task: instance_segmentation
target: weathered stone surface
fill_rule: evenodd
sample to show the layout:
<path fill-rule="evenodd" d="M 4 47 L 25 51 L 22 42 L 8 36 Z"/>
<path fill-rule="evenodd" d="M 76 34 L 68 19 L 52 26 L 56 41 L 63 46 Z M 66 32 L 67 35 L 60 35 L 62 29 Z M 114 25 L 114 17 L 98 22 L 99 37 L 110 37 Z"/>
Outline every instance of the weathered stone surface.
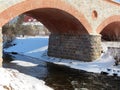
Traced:
<path fill-rule="evenodd" d="M 0 12 L 1 12 L 10 7 L 21 2 L 26 1 L 24 0 L 10 0 L 6 1 L 4 0 L 0 0 Z"/>
<path fill-rule="evenodd" d="M 104 27 L 104 23 L 105 25 L 107 24 L 111 22 L 112 20 L 112 23 L 115 19 L 116 21 L 118 20 L 119 22 L 119 19 L 115 16 L 120 15 L 120 4 L 118 4 L 114 2 L 111 0 L 62 0 L 65 1 L 70 4 L 78 10 L 79 12 L 84 13 L 85 18 L 86 18 L 91 25 L 93 33 L 94 31 L 95 33 L 99 26 L 101 26 L 103 30 Z M 94 11 L 98 14 L 97 15 L 96 17 L 92 17 L 94 16 L 92 15 Z M 104 22 L 106 19 L 107 21 L 108 22 Z M 114 18 L 110 18 L 113 16 L 114 16 Z M 110 20 L 107 20 L 108 18 Z"/>
<path fill-rule="evenodd" d="M 70 59 L 75 59 L 85 61 L 91 61 L 96 59 L 100 57 L 101 53 L 101 36 L 99 35 L 80 35 L 64 34 L 51 34 L 49 39 L 49 43 L 48 54 L 50 56 L 63 58 Z"/>

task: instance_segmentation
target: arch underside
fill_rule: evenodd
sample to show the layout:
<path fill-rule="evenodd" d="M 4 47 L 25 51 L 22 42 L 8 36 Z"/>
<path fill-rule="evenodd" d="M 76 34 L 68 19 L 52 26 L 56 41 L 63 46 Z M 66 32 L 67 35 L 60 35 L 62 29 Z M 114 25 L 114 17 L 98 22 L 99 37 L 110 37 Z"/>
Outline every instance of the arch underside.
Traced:
<path fill-rule="evenodd" d="M 68 13 L 58 9 L 52 8 L 45 8 L 41 9 L 38 9 L 27 12 L 26 13 L 26 14 L 35 18 L 44 24 L 48 29 L 51 33 L 60 34 L 88 34 L 87 30 L 85 28 L 81 23 L 79 20 L 78 20 L 73 16 Z"/>
<path fill-rule="evenodd" d="M 120 41 L 120 21 L 118 22 L 114 22 L 109 24 L 103 29 L 101 33 L 102 35 L 102 39 L 109 41 Z"/>
<path fill-rule="evenodd" d="M 120 39 L 120 15 L 114 15 L 112 16 L 111 16 L 104 20 L 98 27 L 96 31 L 98 32 L 96 33 L 100 33 L 102 35 L 102 39 L 104 40 L 111 41 L 119 41 Z"/>
<path fill-rule="evenodd" d="M 6 23 L 12 18 L 17 16 L 23 13 L 33 17 L 37 19 L 37 20 L 41 22 L 48 28 L 50 32 L 59 34 L 69 34 L 67 33 L 74 34 L 88 34 L 92 32 L 91 27 L 89 23 L 87 21 L 83 14 L 82 14 L 73 7 L 70 5 L 60 0 L 54 0 L 54 2 L 51 0 L 46 0 L 46 2 L 43 0 L 36 0 L 37 3 L 36 4 L 34 0 L 28 0 L 24 1 L 6 9 L 5 11 L 0 13 L 0 17 L 1 23 L 0 21 L 0 26 L 2 26 Z M 11 12 L 13 13 L 10 13 Z"/>

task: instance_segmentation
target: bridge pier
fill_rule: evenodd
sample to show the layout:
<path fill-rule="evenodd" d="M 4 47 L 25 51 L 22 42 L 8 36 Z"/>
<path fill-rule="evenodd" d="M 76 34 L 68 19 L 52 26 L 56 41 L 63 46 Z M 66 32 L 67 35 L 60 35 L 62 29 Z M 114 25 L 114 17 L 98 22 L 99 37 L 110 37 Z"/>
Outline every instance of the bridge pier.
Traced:
<path fill-rule="evenodd" d="M 54 34 L 52 33 L 49 38 L 48 56 L 63 58 L 68 59 L 73 59 L 83 61 L 92 61 L 100 57 L 101 53 L 101 35 L 90 35 L 86 34 L 82 35 L 62 34 Z"/>
<path fill-rule="evenodd" d="M 2 28 L 0 28 L 0 67 L 2 67 L 2 61 L 3 61 L 2 57 L 3 53 L 2 42 L 3 41 L 2 38 Z"/>

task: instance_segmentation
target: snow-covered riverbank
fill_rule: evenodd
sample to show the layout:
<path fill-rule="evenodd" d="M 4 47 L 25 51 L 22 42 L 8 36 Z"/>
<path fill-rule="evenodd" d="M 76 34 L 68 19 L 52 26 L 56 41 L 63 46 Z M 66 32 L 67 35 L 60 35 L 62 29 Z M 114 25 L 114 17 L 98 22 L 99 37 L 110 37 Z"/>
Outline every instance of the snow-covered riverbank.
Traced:
<path fill-rule="evenodd" d="M 20 72 L 18 70 L 12 69 L 11 68 L 0 68 L 0 73 L 2 73 L 0 74 L 0 90 L 54 90 L 53 89 L 45 85 L 45 82 L 43 80 L 40 80 L 34 77 L 35 76 L 35 74 L 39 76 L 39 74 L 36 72 L 36 73 L 33 72 L 28 72 L 27 70 L 26 73 L 31 74 L 32 73 L 32 75 L 27 75 L 27 74 L 24 74 Z M 34 60 L 31 61 L 31 63 L 26 61 L 16 60 L 11 63 L 21 64 L 17 66 L 23 66 L 26 67 L 26 69 L 29 69 L 27 67 L 37 66 L 38 64 L 35 63 L 38 63 L 37 61 L 35 62 Z M 25 49 L 24 49 L 24 46 L 21 46 L 19 47 L 19 50 L 21 50 L 25 52 L 24 50 L 28 49 L 26 47 L 28 47 L 29 45 L 31 45 L 30 43 L 26 42 L 26 43 L 28 43 L 28 46 L 25 47 Z M 25 42 L 24 43 L 22 42 L 19 43 L 19 41 L 20 39 L 17 41 L 17 45 L 19 45 L 20 43 L 23 43 L 25 45 L 26 45 Z M 45 69 L 43 67 L 42 70 L 37 69 L 40 71 L 44 70 L 45 73 Z M 23 69 L 18 67 L 15 68 Z M 40 44 L 41 46 L 44 46 L 44 45 Z M 29 50 L 30 48 L 32 49 L 31 47 L 29 47 Z M 20 47 L 23 47 L 23 48 L 20 48 Z M 36 44 L 35 42 L 34 44 Z M 39 61 L 39 63 L 41 62 Z M 24 70 L 22 70 L 23 72 Z M 37 41 L 36 42 L 37 42 Z M 44 44 L 45 44 L 45 43 Z M 38 45 L 38 44 L 37 45 Z M 34 47 L 35 48 L 35 47 Z M 17 49 L 18 50 L 18 49 Z M 24 50 L 23 49 L 24 49 Z M 18 51 L 19 52 L 19 51 Z M 34 61 L 34 62 L 33 62 Z M 12 64 L 11 64 L 12 65 Z M 37 68 L 37 67 L 36 67 Z M 32 69 L 31 69 L 32 70 Z M 37 74 L 36 73 L 37 73 Z"/>
<path fill-rule="evenodd" d="M 120 72 L 118 67 L 114 66 L 115 62 L 114 58 L 111 56 L 110 55 L 108 51 L 107 53 L 107 49 L 105 53 L 101 55 L 101 57 L 96 60 L 95 60 L 92 62 L 83 62 L 75 60 L 62 59 L 60 58 L 48 57 L 46 53 L 48 45 L 48 37 L 28 37 L 20 38 L 18 37 L 13 43 L 13 44 L 17 44 L 16 45 L 6 49 L 3 50 L 6 52 L 18 52 L 18 53 L 32 57 L 38 58 L 45 61 L 50 62 L 52 62 L 56 64 L 59 64 L 68 66 L 72 68 L 83 70 L 90 72 L 99 73 L 103 72 L 107 72 L 109 75 L 116 74 L 119 76 L 120 76 Z M 103 46 L 104 48 L 106 47 L 104 46 Z"/>
<path fill-rule="evenodd" d="M 43 81 L 30 76 L 23 74 L 16 70 L 10 69 L 8 69 L 0 68 L 0 74 L 1 72 L 0 77 L 0 90 L 54 90 L 45 85 L 45 82 Z"/>

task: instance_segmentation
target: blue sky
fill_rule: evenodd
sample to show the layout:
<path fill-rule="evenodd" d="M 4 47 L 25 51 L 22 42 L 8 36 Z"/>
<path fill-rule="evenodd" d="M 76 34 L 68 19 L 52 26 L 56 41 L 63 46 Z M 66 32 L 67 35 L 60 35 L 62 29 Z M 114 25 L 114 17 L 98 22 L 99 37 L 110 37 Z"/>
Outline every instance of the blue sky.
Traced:
<path fill-rule="evenodd" d="M 113 0 L 115 1 L 120 3 L 120 0 Z"/>

